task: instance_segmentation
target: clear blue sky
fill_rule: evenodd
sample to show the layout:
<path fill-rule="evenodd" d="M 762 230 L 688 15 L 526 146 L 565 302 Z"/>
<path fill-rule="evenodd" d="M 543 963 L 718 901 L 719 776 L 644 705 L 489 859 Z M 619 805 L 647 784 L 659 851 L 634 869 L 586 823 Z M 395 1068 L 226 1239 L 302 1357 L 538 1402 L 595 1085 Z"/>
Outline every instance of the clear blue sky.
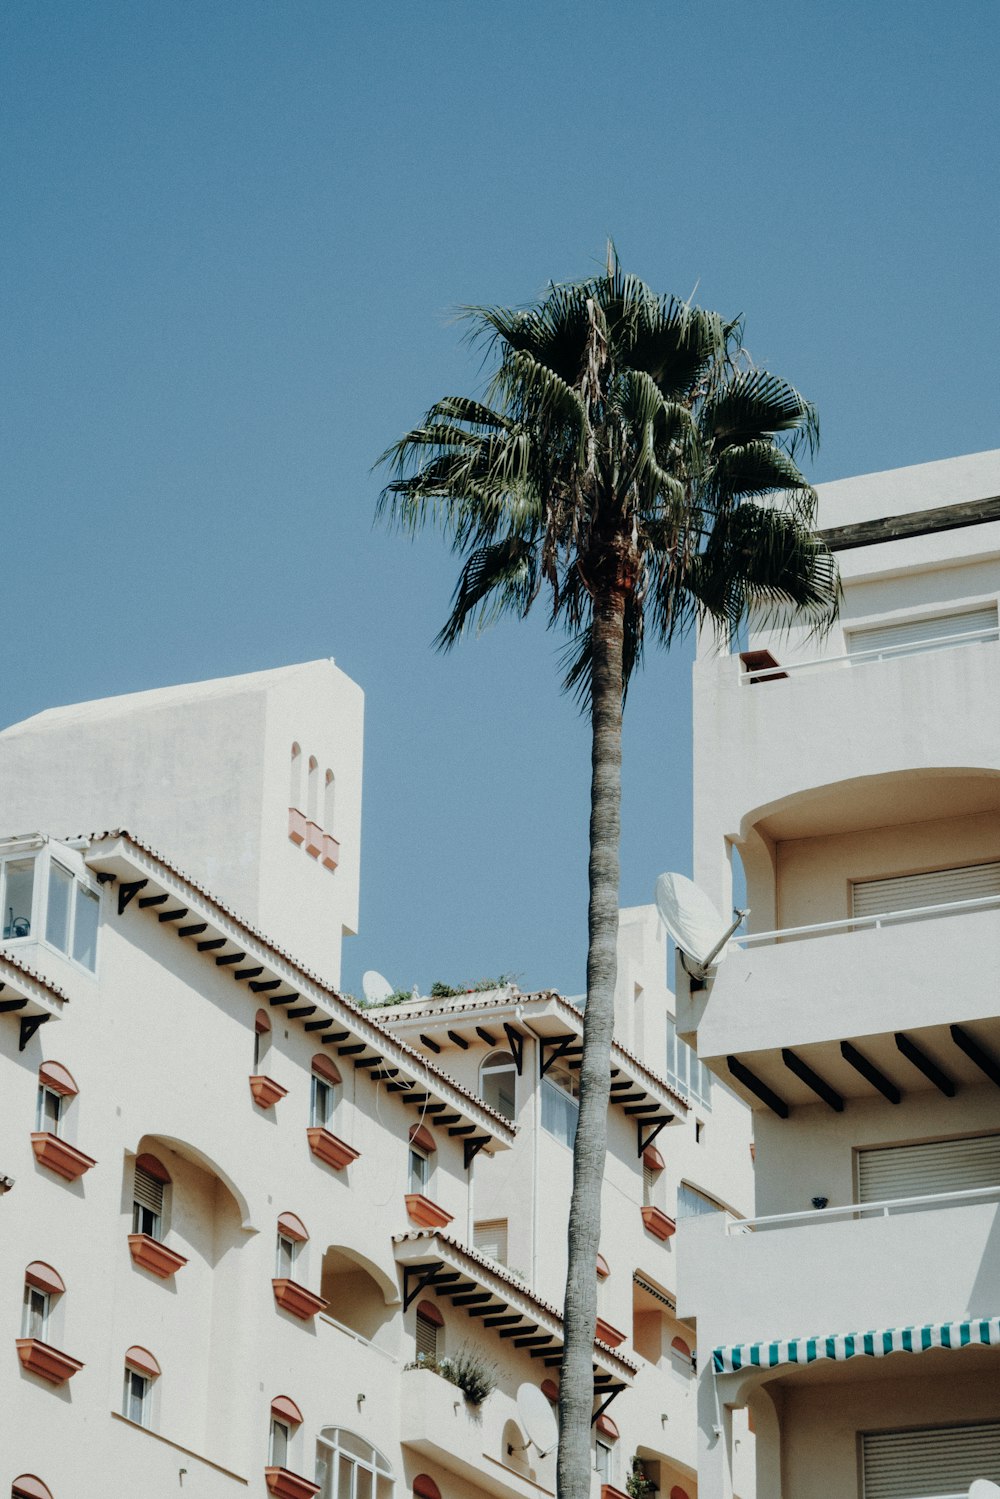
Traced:
<path fill-rule="evenodd" d="M 390 4 L 305 0 L 14 0 L 0 18 L 3 118 L 3 477 L 7 584 L 0 722 L 55 704 L 332 655 L 368 694 L 361 934 L 346 947 L 345 984 L 375 965 L 401 986 L 515 971 L 525 986 L 583 987 L 589 738 L 558 689 L 552 640 L 541 627 L 508 625 L 442 659 L 428 645 L 446 612 L 455 563 L 434 536 L 413 544 L 372 528 L 374 458 L 440 395 L 473 389 L 480 375 L 448 315 L 456 303 L 528 301 L 554 279 L 589 273 L 613 234 L 625 263 L 655 286 L 746 317 L 748 348 L 819 404 L 824 437 L 816 480 L 998 446 L 997 91 L 1000 9 L 996 1 L 668 0 Z M 659 870 L 690 867 L 689 661 L 652 657 L 630 700 L 625 735 L 623 903 L 647 902 Z"/>

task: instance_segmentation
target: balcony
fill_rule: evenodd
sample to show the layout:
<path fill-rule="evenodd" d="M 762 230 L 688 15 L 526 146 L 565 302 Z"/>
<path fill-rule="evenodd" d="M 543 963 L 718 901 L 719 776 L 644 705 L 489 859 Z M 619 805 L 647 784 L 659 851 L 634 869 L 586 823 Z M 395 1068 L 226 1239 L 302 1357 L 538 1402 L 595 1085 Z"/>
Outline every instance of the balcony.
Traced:
<path fill-rule="evenodd" d="M 961 766 L 997 767 L 1000 740 L 1000 648 L 995 629 L 968 643 L 948 641 L 948 648 L 853 655 L 785 662 L 778 669 L 744 669 L 736 657 L 704 657 L 697 663 L 695 678 L 695 736 L 697 744 L 721 748 L 704 756 L 698 772 L 698 796 L 725 832 L 736 829 L 749 809 L 763 807 L 809 788 L 830 785 L 845 778 L 879 775 L 899 770 L 905 729 L 905 764 L 915 769 Z M 731 747 L 739 746 L 738 761 Z"/>
<path fill-rule="evenodd" d="M 687 1037 L 697 1031 L 697 1050 L 703 1060 L 724 1059 L 731 1054 L 764 1053 L 792 1047 L 941 1026 L 956 1020 L 975 1022 L 996 1017 L 995 974 L 1000 966 L 1000 900 L 993 898 L 857 918 L 737 938 L 706 990 L 678 996 L 678 1030 Z"/>
<path fill-rule="evenodd" d="M 743 1221 L 722 1214 L 686 1219 L 679 1229 L 679 1307 L 686 1316 L 697 1312 L 702 1359 L 717 1345 L 851 1333 L 997 1315 L 1000 1298 L 1000 1187 L 986 1189 Z"/>
<path fill-rule="evenodd" d="M 409 1370 L 401 1376 L 400 1443 L 465 1481 L 471 1494 L 493 1494 L 502 1499 L 535 1499 L 555 1492 L 555 1452 L 540 1460 L 534 1448 L 518 1451 L 527 1440 L 518 1423 L 516 1401 L 500 1389 L 492 1392 L 479 1408 L 470 1406 L 455 1385 L 429 1370 Z M 507 1452 L 508 1445 L 516 1447 L 513 1455 Z"/>

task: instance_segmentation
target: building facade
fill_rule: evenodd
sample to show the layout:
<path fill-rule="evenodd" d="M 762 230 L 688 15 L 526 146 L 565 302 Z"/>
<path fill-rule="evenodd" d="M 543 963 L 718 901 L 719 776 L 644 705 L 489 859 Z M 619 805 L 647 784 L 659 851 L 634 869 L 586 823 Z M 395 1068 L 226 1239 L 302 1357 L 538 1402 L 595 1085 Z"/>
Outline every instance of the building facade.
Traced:
<path fill-rule="evenodd" d="M 9 837 L 0 846 L 0 1226 L 0 1325 L 9 1350 L 0 1375 L 0 1491 L 22 1499 L 80 1499 L 131 1491 L 225 1499 L 248 1492 L 288 1499 L 533 1498 L 555 1491 L 555 1453 L 525 1412 L 556 1399 L 562 1336 L 561 1302 L 581 1011 L 559 996 L 504 989 L 367 1010 L 338 991 L 342 935 L 356 926 L 361 802 L 361 693 L 330 662 L 49 712 L 0 734 L 0 782 Z M 624 913 L 600 1279 L 593 1438 L 594 1496 L 644 1492 L 693 1499 L 697 1491 L 695 1331 L 677 1317 L 675 1225 L 685 1211 L 750 1209 L 749 1111 L 726 1088 L 713 1084 L 671 1026 L 664 941 L 650 908 Z"/>
<path fill-rule="evenodd" d="M 747 1410 L 755 1430 L 758 1499 L 904 1499 L 964 1495 L 977 1477 L 1000 1482 L 1000 643 L 1000 453 L 989 453 L 821 486 L 820 523 L 840 552 L 844 591 L 840 622 L 830 638 L 755 633 L 742 657 L 720 655 L 705 641 L 695 668 L 695 876 L 722 912 L 734 897 L 734 864 L 742 863 L 750 921 L 704 984 L 678 968 L 678 1026 L 711 1072 L 737 1089 L 754 1112 L 756 1206 L 749 1222 L 720 1213 L 682 1225 L 680 1310 L 697 1321 L 703 1357 L 699 1373 L 701 1499 L 726 1499 L 733 1491 L 733 1416 Z"/>

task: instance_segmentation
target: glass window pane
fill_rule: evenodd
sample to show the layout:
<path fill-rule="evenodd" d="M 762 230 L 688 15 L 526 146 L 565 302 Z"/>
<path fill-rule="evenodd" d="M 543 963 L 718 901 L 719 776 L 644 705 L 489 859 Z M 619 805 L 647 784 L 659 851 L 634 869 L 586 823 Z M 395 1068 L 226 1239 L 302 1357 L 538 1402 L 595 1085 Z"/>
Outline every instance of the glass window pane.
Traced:
<path fill-rule="evenodd" d="M 355 1499 L 372 1499 L 373 1485 L 373 1474 L 371 1469 L 359 1467 L 356 1470 L 355 1484 L 356 1483 Z"/>
<path fill-rule="evenodd" d="M 370 1444 L 348 1431 L 340 1430 L 337 1435 L 338 1446 L 345 1451 L 361 1458 L 367 1462 L 372 1462 L 373 1450 Z"/>
<path fill-rule="evenodd" d="M 62 1096 L 44 1086 L 39 1088 L 36 1121 L 36 1128 L 40 1131 L 46 1131 L 57 1134 L 62 1110 Z"/>
<path fill-rule="evenodd" d="M 76 889 L 76 906 L 73 936 L 73 958 L 93 971 L 96 967 L 96 948 L 99 912 L 99 899 L 95 894 L 79 884 Z"/>
<path fill-rule="evenodd" d="M 31 931 L 34 859 L 24 860 L 11 860 L 6 863 L 3 918 L 3 935 L 5 939 L 29 936 Z"/>
<path fill-rule="evenodd" d="M 335 1493 L 335 1499 L 353 1499 L 352 1479 L 354 1471 L 354 1465 L 351 1459 L 342 1454 L 338 1458 L 337 1471 L 337 1485 Z"/>
<path fill-rule="evenodd" d="M 63 952 L 68 952 L 70 904 L 70 898 L 73 882 L 72 876 L 54 861 L 50 866 L 48 888 L 48 905 L 46 923 L 46 940 Z"/>
<path fill-rule="evenodd" d="M 574 1098 L 546 1078 L 543 1082 L 542 1091 L 542 1128 L 566 1145 L 571 1147 L 574 1143 L 578 1116 L 578 1104 Z"/>
<path fill-rule="evenodd" d="M 381 1473 L 377 1476 L 376 1483 L 376 1499 L 392 1499 L 394 1487 L 392 1478 Z"/>

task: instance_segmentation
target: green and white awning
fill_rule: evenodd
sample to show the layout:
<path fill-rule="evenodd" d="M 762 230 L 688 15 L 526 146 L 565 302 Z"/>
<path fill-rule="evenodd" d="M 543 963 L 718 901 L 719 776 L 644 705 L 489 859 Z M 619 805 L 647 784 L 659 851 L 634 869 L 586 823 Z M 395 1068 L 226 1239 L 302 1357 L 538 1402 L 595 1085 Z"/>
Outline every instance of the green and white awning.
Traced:
<path fill-rule="evenodd" d="M 730 1373 L 753 1367 L 766 1369 L 788 1364 L 806 1364 L 824 1360 L 843 1361 L 859 1356 L 879 1358 L 898 1352 L 918 1353 L 935 1348 L 957 1349 L 972 1346 L 1000 1346 L 1000 1316 L 959 1322 L 922 1324 L 901 1328 L 835 1335 L 806 1337 L 717 1347 L 713 1351 L 713 1367 L 716 1373 Z"/>

